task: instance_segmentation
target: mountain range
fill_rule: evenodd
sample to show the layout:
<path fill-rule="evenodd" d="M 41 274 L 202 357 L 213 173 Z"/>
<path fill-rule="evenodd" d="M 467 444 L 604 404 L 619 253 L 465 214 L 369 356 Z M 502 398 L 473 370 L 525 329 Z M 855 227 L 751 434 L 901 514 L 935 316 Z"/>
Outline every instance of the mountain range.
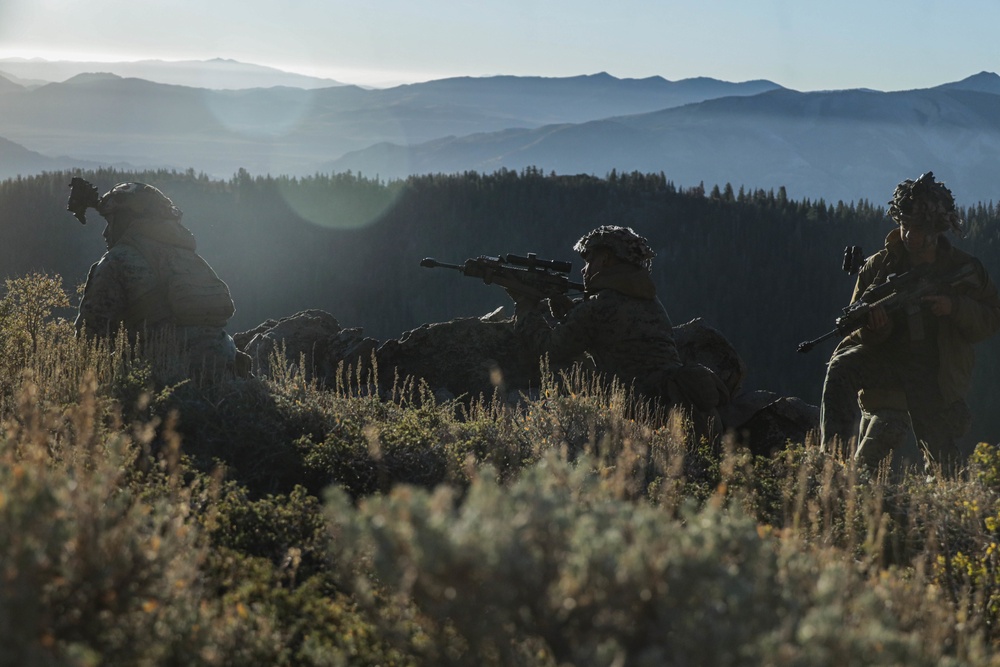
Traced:
<path fill-rule="evenodd" d="M 584 122 L 608 116 L 641 113 L 727 95 L 751 95 L 779 87 L 769 82 L 728 83 L 704 78 L 672 82 L 660 78 L 619 80 L 606 74 L 556 79 L 529 77 L 456 78 L 379 90 L 342 86 L 310 90 L 285 86 L 236 90 L 218 90 L 162 84 L 105 73 L 87 73 L 32 89 L 9 81 L 0 91 L 0 136 L 46 155 L 69 154 L 85 159 L 130 164 L 143 168 L 191 168 L 226 177 L 242 167 L 253 173 L 312 174 L 343 154 L 381 143 L 417 144 L 446 136 L 496 132 L 512 128 L 534 128 L 557 122 Z M 7 174 L 0 155 L 0 178 Z"/>
<path fill-rule="evenodd" d="M 224 90 L 163 83 L 109 73 L 77 75 L 65 81 L 32 86 L 0 76 L 0 152 L 0 178 L 25 172 L 26 154 L 45 156 L 72 155 L 75 159 L 51 158 L 64 169 L 95 163 L 150 168 L 192 169 L 227 178 L 242 167 L 253 173 L 301 175 L 348 170 L 392 179 L 416 173 L 483 171 L 536 167 L 546 172 L 608 174 L 611 170 L 661 172 L 681 187 L 731 183 L 735 187 L 774 189 L 784 186 L 790 196 L 850 201 L 885 199 L 899 180 L 930 170 L 952 187 L 961 202 L 995 201 L 1000 163 L 1000 75 L 983 71 L 966 79 L 926 89 L 892 92 L 861 90 L 798 92 L 765 80 L 733 83 L 704 78 L 669 81 L 663 78 L 619 79 L 604 73 L 566 78 L 516 77 L 453 78 L 376 90 L 344 85 L 310 88 L 287 85 Z"/>
<path fill-rule="evenodd" d="M 176 61 L 150 60 L 119 62 L 52 61 L 36 58 L 0 58 L 0 74 L 15 82 L 28 87 L 37 87 L 46 83 L 61 82 L 80 74 L 100 72 L 113 73 L 124 77 L 145 79 L 153 82 L 216 89 L 238 89 L 277 86 L 281 85 L 308 89 L 342 85 L 335 80 L 298 74 L 274 68 L 224 59 Z"/>
<path fill-rule="evenodd" d="M 555 124 L 537 128 L 439 139 L 411 146 L 386 143 L 348 154 L 323 166 L 324 171 L 352 170 L 394 177 L 411 173 L 514 169 L 537 165 L 563 173 L 606 173 L 613 167 L 620 171 L 663 172 L 679 184 L 725 184 L 770 190 L 783 185 L 791 195 L 849 201 L 886 198 L 900 179 L 931 170 L 950 184 L 964 201 L 998 200 L 1000 167 L 1000 77 L 986 72 L 962 81 L 930 89 L 886 93 L 858 90 L 806 93 L 783 89 L 752 96 L 721 98 L 659 111 L 574 124 Z"/>

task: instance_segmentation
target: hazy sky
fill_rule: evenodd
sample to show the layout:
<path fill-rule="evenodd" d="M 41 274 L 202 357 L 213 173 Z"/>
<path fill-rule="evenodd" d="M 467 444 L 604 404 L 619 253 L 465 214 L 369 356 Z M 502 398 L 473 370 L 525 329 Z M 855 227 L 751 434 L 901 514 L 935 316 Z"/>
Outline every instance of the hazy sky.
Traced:
<path fill-rule="evenodd" d="M 963 78 L 981 71 L 1000 71 L 1000 0 L 683 0 L 467 0 L 142 0 L 0 0 L 0 57 L 36 57 L 79 60 L 200 59 L 222 57 L 365 85 L 386 85 L 455 76 L 517 75 L 570 76 L 604 71 L 621 78 L 659 75 L 672 80 L 705 75 L 729 81 L 765 79 L 800 90 L 864 87 L 887 90 L 927 87 Z"/>

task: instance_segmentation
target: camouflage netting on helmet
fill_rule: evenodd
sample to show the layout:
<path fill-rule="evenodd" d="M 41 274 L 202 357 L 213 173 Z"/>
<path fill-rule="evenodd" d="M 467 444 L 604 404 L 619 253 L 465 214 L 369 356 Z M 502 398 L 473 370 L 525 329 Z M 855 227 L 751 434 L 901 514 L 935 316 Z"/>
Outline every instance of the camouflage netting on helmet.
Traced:
<path fill-rule="evenodd" d="M 607 247 L 619 258 L 624 261 L 647 269 L 651 269 L 651 261 L 655 254 L 644 237 L 640 236 L 632 228 L 610 225 L 606 225 L 597 228 L 582 237 L 575 245 L 573 249 L 582 255 L 597 247 Z"/>
<path fill-rule="evenodd" d="M 117 184 L 108 192 L 101 197 L 97 210 L 103 216 L 124 214 L 129 216 L 163 220 L 179 220 L 183 213 L 158 189 L 148 184 L 133 182 Z"/>
<path fill-rule="evenodd" d="M 961 235 L 963 229 L 963 223 L 956 210 L 954 199 L 950 190 L 942 182 L 936 182 L 932 172 L 927 172 L 915 180 L 907 179 L 897 185 L 889 205 L 887 213 L 897 224 L 920 227 L 931 227 L 936 231 L 953 231 Z"/>

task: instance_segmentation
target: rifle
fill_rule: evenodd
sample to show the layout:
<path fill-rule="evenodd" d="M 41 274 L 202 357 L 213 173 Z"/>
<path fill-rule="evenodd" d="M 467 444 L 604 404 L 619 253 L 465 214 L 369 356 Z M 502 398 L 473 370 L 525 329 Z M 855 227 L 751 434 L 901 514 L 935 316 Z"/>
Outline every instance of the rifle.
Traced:
<path fill-rule="evenodd" d="M 819 343 L 836 336 L 846 336 L 860 329 L 867 324 L 869 312 L 880 305 L 889 313 L 918 302 L 922 298 L 936 293 L 944 286 L 955 286 L 965 281 L 973 275 L 974 269 L 971 264 L 964 264 L 950 273 L 938 278 L 928 275 L 932 265 L 926 264 L 914 268 L 902 274 L 891 274 L 885 282 L 868 288 L 859 299 L 843 309 L 843 314 L 835 320 L 836 328 L 819 338 L 801 343 L 796 350 L 801 353 L 808 352 Z"/>
<path fill-rule="evenodd" d="M 447 268 L 459 271 L 468 277 L 481 278 L 485 284 L 497 284 L 513 292 L 535 297 L 540 300 L 564 294 L 569 291 L 584 291 L 584 284 L 570 281 L 567 275 L 573 267 L 570 262 L 537 258 L 536 253 L 530 253 L 525 257 L 512 254 L 497 257 L 483 256 L 467 260 L 462 265 L 439 262 L 432 258 L 424 258 L 419 265 L 426 268 Z"/>

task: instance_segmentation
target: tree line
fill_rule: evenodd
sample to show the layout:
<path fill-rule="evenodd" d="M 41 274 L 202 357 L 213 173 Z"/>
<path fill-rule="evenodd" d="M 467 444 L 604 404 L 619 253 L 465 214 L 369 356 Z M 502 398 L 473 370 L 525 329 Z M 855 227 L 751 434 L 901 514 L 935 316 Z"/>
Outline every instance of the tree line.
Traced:
<path fill-rule="evenodd" d="M 0 273 L 10 278 L 37 271 L 60 274 L 70 286 L 84 283 L 88 267 L 103 253 L 102 221 L 93 211 L 85 227 L 64 210 L 71 176 L 82 175 L 104 192 L 117 182 L 135 180 L 158 186 L 185 213 L 183 222 L 197 235 L 199 251 L 230 286 L 238 309 L 229 329 L 235 332 L 312 307 L 330 311 L 344 327 L 362 327 L 367 335 L 383 341 L 425 323 L 481 315 L 511 302 L 503 291 L 447 271 L 419 268 L 423 256 L 459 263 L 472 256 L 535 252 L 541 257 L 572 260 L 576 273 L 583 264 L 570 248 L 586 231 L 603 224 L 629 225 L 648 238 L 656 252 L 652 271 L 660 297 L 676 325 L 698 317 L 725 334 L 749 365 L 748 389 L 767 389 L 818 404 L 824 366 L 832 347 L 821 347 L 807 355 L 796 354 L 797 343 L 829 331 L 853 289 L 853 279 L 841 271 L 843 249 L 860 244 L 868 255 L 878 249 L 891 228 L 881 203 L 792 199 L 784 189 L 751 191 L 731 185 L 679 188 L 662 173 L 611 173 L 604 177 L 546 174 L 538 170 L 415 176 L 393 182 L 349 172 L 300 178 L 252 175 L 243 170 L 224 181 L 190 171 L 125 172 L 108 169 L 81 173 L 55 172 L 0 181 Z M 956 244 L 979 257 L 995 279 L 1000 278 L 1000 213 L 991 201 L 963 209 L 969 233 Z M 981 344 L 972 402 L 978 438 L 1000 432 L 1000 416 L 989 415 L 1000 364 L 1000 339 Z"/>

